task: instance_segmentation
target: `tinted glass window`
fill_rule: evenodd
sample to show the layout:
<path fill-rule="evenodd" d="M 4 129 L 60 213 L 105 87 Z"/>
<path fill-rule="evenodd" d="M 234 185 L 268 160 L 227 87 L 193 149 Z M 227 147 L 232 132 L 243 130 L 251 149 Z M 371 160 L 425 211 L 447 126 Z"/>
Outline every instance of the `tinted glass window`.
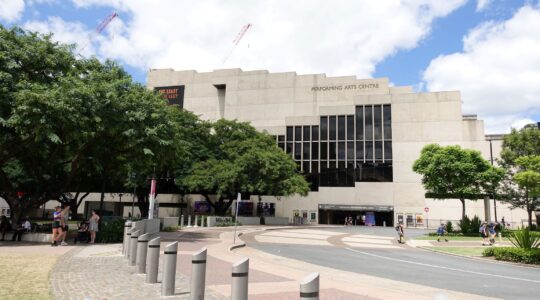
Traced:
<path fill-rule="evenodd" d="M 293 143 L 291 142 L 287 142 L 286 145 L 286 153 L 287 153 L 291 154 L 293 150 Z"/>
<path fill-rule="evenodd" d="M 313 142 L 312 145 L 311 153 L 311 157 L 313 160 L 317 160 L 318 159 L 319 151 L 318 144 L 317 142 Z"/>
<path fill-rule="evenodd" d="M 312 139 L 313 141 L 317 141 L 319 138 L 319 126 L 313 126 L 311 127 L 312 131 Z"/>
<path fill-rule="evenodd" d="M 345 125 L 345 116 L 339 116 L 338 119 L 338 139 L 340 140 L 344 140 L 345 138 L 345 134 L 346 130 Z"/>
<path fill-rule="evenodd" d="M 335 116 L 331 116 L 330 118 L 329 116 L 329 139 L 331 140 L 335 140 L 336 138 L 336 118 Z"/>
<path fill-rule="evenodd" d="M 365 142 L 365 160 L 370 162 L 373 161 L 373 142 Z"/>
<path fill-rule="evenodd" d="M 356 142 L 356 160 L 359 161 L 363 162 L 364 158 L 364 143 L 360 141 L 358 142 Z"/>
<path fill-rule="evenodd" d="M 279 142 L 283 142 L 285 140 L 285 136 L 283 135 L 278 135 L 278 140 Z"/>
<path fill-rule="evenodd" d="M 349 140 L 353 140 L 354 138 L 354 116 L 347 116 L 347 139 Z"/>
<path fill-rule="evenodd" d="M 354 142 L 347 142 L 347 160 L 349 161 L 354 160 Z"/>
<path fill-rule="evenodd" d="M 376 141 L 375 144 L 375 159 L 378 161 L 382 161 L 383 156 L 382 149 L 382 141 Z"/>
<path fill-rule="evenodd" d="M 363 106 L 357 106 L 356 109 L 356 139 L 361 140 L 363 140 L 364 136 L 364 123 L 363 110 Z"/>
<path fill-rule="evenodd" d="M 287 141 L 293 141 L 293 128 L 292 126 L 288 126 L 286 129 Z"/>
<path fill-rule="evenodd" d="M 330 142 L 329 145 L 329 159 L 331 160 L 335 160 L 336 158 L 336 142 Z"/>
<path fill-rule="evenodd" d="M 305 173 L 310 173 L 310 163 L 309 161 L 304 161 L 302 164 L 304 174 Z"/>
<path fill-rule="evenodd" d="M 380 105 L 376 105 L 375 107 L 374 105 L 374 113 L 373 117 L 374 121 L 374 137 L 377 141 L 378 140 L 382 139 L 382 108 Z"/>
<path fill-rule="evenodd" d="M 320 136 L 321 140 L 327 140 L 328 134 L 328 117 L 324 116 L 326 117 L 321 117 L 321 122 L 320 127 L 321 125 L 320 132 Z"/>
<path fill-rule="evenodd" d="M 310 158 L 310 143 L 308 142 L 304 142 L 303 145 L 303 159 L 305 160 L 309 160 Z"/>
<path fill-rule="evenodd" d="M 317 174 L 319 172 L 318 163 L 319 162 L 312 162 L 311 167 L 311 173 Z"/>
<path fill-rule="evenodd" d="M 345 160 L 346 154 L 345 146 L 345 142 L 339 142 L 338 145 L 338 159 L 341 160 Z"/>
<path fill-rule="evenodd" d="M 283 148 L 285 147 L 285 143 L 280 143 L 282 142 L 278 143 L 278 147 L 282 150 L 286 150 Z"/>
<path fill-rule="evenodd" d="M 303 129 L 303 140 L 305 141 L 309 141 L 310 139 L 310 126 L 304 126 Z"/>
<path fill-rule="evenodd" d="M 328 159 L 328 152 L 327 148 L 328 144 L 327 142 L 321 142 L 320 145 L 320 158 L 321 160 L 325 160 Z"/>
<path fill-rule="evenodd" d="M 295 160 L 299 160 L 301 159 L 301 155 L 302 151 L 301 148 L 301 144 L 300 142 L 296 142 L 295 145 L 294 154 L 294 158 Z"/>
<path fill-rule="evenodd" d="M 385 141 L 384 144 L 384 152 L 385 160 L 392 160 L 392 142 L 388 141 Z"/>
<path fill-rule="evenodd" d="M 294 127 L 295 131 L 295 141 L 301 141 L 302 139 L 301 135 L 302 133 L 302 127 L 300 126 L 296 126 Z"/>
<path fill-rule="evenodd" d="M 365 106 L 365 140 L 372 140 L 373 138 L 373 129 L 372 110 L 372 106 Z"/>
<path fill-rule="evenodd" d="M 389 105 L 384 105 L 383 108 L 383 120 L 384 126 L 384 139 L 389 140 L 392 138 L 391 116 L 391 106 Z"/>

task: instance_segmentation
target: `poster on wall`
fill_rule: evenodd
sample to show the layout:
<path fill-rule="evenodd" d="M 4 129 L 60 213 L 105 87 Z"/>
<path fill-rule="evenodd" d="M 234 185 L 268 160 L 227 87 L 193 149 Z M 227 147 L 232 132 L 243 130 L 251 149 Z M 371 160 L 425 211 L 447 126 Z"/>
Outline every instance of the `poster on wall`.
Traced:
<path fill-rule="evenodd" d="M 179 108 L 183 108 L 185 86 L 181 85 L 177 86 L 173 86 L 155 87 L 154 90 L 158 92 L 168 101 L 169 105 L 175 105 L 181 107 Z"/>
<path fill-rule="evenodd" d="M 205 201 L 195 201 L 194 204 L 194 213 L 197 214 L 210 214 L 211 212 L 211 207 L 209 203 Z"/>
<path fill-rule="evenodd" d="M 238 215 L 241 216 L 253 216 L 253 206 L 254 208 L 253 202 L 249 201 L 240 201 L 242 202 L 238 202 Z"/>
<path fill-rule="evenodd" d="M 416 214 L 416 225 L 423 225 L 424 221 L 423 214 Z"/>
<path fill-rule="evenodd" d="M 365 215 L 365 225 L 368 226 L 375 226 L 375 216 L 374 212 L 366 212 Z"/>

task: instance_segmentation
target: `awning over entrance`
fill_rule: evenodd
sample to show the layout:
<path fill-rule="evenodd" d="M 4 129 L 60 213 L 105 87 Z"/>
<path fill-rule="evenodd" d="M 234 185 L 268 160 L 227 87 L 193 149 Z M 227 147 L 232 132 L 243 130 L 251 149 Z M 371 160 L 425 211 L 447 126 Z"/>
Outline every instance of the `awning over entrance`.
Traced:
<path fill-rule="evenodd" d="M 389 212 L 393 211 L 393 206 L 389 206 L 369 205 L 346 205 L 324 204 L 319 204 L 318 208 L 321 210 L 327 210 L 350 211 L 362 211 L 385 212 Z"/>

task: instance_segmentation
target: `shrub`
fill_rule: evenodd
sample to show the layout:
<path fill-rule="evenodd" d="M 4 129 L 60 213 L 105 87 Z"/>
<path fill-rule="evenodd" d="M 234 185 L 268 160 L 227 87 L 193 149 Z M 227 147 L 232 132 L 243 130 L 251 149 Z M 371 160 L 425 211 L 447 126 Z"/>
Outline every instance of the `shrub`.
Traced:
<path fill-rule="evenodd" d="M 465 235 L 469 235 L 478 236 L 479 232 L 479 229 L 481 225 L 481 222 L 478 216 L 474 216 L 471 220 L 466 216 L 461 220 L 459 222 L 460 231 Z"/>
<path fill-rule="evenodd" d="M 453 223 L 451 221 L 447 221 L 446 224 L 446 228 L 448 233 L 450 233 L 454 232 L 453 225 Z"/>
<path fill-rule="evenodd" d="M 516 262 L 520 263 L 533 264 L 540 264 L 540 249 L 526 249 L 507 247 L 492 247 L 484 250 L 483 256 L 494 256 L 496 260 Z"/>
<path fill-rule="evenodd" d="M 523 249 L 532 249 L 540 247 L 540 233 L 531 231 L 527 228 L 523 228 L 515 231 L 509 237 L 511 242 L 517 247 Z"/>
<path fill-rule="evenodd" d="M 96 235 L 96 242 L 101 243 L 115 243 L 122 242 L 123 238 L 124 230 L 124 226 L 125 220 L 121 219 L 114 219 L 106 221 L 100 223 L 99 230 Z"/>

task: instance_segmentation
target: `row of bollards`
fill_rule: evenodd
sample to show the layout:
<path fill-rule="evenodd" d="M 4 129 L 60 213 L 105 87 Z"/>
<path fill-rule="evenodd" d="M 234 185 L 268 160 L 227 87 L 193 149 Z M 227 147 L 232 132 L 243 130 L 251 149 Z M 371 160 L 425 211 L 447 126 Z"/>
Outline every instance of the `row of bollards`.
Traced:
<path fill-rule="evenodd" d="M 187 217 L 187 223 L 186 227 L 190 228 L 191 227 L 204 227 L 205 221 L 204 217 L 202 216 L 201 216 L 200 220 L 198 215 L 195 215 L 193 221 L 194 219 L 193 225 L 192 222 L 192 217 L 193 216 L 189 215 Z M 185 219 L 184 215 L 181 215 L 180 218 L 180 227 L 184 227 L 184 223 Z"/>
<path fill-rule="evenodd" d="M 128 221 L 125 226 L 124 235 L 124 240 L 122 252 L 127 259 L 130 266 L 136 266 L 139 274 L 146 274 L 146 283 L 157 283 L 160 252 L 160 237 L 149 240 L 151 235 L 136 229 L 132 222 Z M 204 299 L 207 258 L 207 249 L 204 248 L 192 255 L 192 267 L 190 287 L 190 300 L 199 300 Z M 162 276 L 161 296 L 170 296 L 174 295 L 178 249 L 178 241 L 165 246 Z M 248 300 L 249 259 L 246 258 L 232 265 L 231 300 Z M 300 284 L 300 299 L 307 300 L 319 300 L 319 273 L 312 273 L 303 280 Z"/>

